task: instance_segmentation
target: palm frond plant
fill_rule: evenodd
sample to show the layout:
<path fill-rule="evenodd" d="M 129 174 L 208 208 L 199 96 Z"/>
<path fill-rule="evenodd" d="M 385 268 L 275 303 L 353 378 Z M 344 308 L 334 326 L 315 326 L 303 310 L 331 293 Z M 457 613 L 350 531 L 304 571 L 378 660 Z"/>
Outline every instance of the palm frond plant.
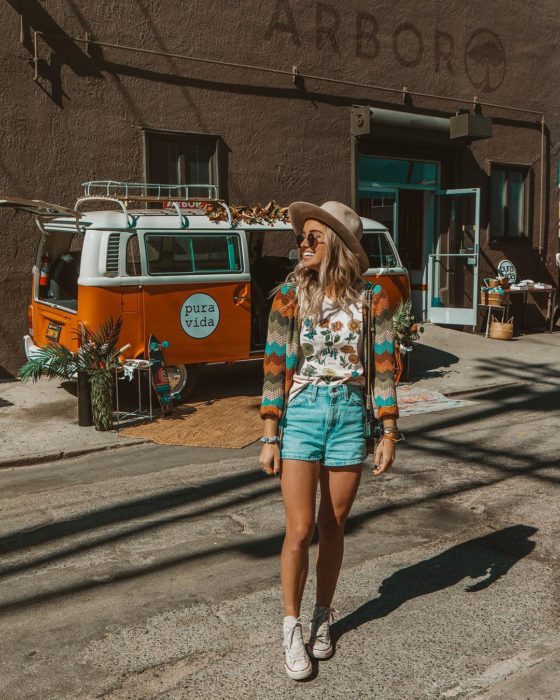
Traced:
<path fill-rule="evenodd" d="M 40 377 L 70 379 L 76 378 L 79 372 L 84 372 L 89 379 L 93 422 L 97 430 L 109 430 L 112 426 L 113 400 L 113 372 L 120 364 L 118 359 L 121 352 L 117 345 L 122 326 L 122 317 L 115 321 L 111 318 L 94 331 L 83 325 L 75 332 L 79 340 L 79 349 L 74 353 L 55 341 L 35 352 L 32 358 L 20 368 L 18 375 L 24 381 L 37 381 Z"/>
<path fill-rule="evenodd" d="M 418 340 L 424 331 L 424 327 L 418 324 L 412 312 L 412 303 L 410 299 L 404 301 L 401 299 L 396 308 L 393 317 L 393 321 L 396 338 L 398 342 L 400 350 L 403 354 L 412 350 L 414 346 L 414 342 Z"/>
<path fill-rule="evenodd" d="M 397 346 L 395 382 L 398 384 L 405 368 L 404 356 L 414 348 L 414 342 L 418 340 L 424 331 L 424 327 L 417 323 L 412 312 L 412 303 L 410 299 L 404 301 L 401 299 L 396 308 L 393 317 L 393 322 Z M 408 375 L 410 365 L 407 360 L 406 365 L 406 371 Z"/>

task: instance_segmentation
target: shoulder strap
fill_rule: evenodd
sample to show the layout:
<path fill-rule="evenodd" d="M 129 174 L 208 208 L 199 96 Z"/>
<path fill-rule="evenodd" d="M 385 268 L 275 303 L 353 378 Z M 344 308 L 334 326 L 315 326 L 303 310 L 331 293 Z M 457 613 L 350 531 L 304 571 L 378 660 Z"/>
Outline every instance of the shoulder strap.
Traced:
<path fill-rule="evenodd" d="M 366 411 L 371 412 L 373 408 L 372 401 L 372 397 L 375 379 L 375 373 L 373 370 L 373 350 L 372 345 L 374 333 L 374 326 L 375 320 L 371 313 L 371 307 L 374 285 L 368 282 L 368 285 L 365 290 L 363 299 L 364 339 L 365 378 L 366 380 Z"/>

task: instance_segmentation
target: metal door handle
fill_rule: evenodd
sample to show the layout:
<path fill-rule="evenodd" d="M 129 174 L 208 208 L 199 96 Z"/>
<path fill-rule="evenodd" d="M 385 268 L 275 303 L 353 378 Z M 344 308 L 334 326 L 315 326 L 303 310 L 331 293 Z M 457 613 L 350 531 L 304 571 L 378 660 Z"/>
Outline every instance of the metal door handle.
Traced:
<path fill-rule="evenodd" d="M 235 303 L 236 302 L 241 300 L 242 301 L 250 301 L 251 299 L 251 297 L 247 296 L 242 296 L 234 295 L 233 299 Z"/>

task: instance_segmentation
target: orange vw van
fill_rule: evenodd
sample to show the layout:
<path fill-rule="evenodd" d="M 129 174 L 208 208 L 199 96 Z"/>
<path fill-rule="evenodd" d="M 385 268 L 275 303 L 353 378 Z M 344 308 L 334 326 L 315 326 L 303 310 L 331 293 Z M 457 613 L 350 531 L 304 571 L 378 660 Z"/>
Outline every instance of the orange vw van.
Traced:
<path fill-rule="evenodd" d="M 81 323 L 94 329 L 110 317 L 123 319 L 122 343 L 130 343 L 129 357 L 147 358 L 149 335 L 170 341 L 165 353 L 173 389 L 188 398 L 201 365 L 261 358 L 264 354 L 271 290 L 284 279 L 297 260 L 295 238 L 288 222 L 246 224 L 235 222 L 226 203 L 218 199 L 215 186 L 177 186 L 105 181 L 86 183 L 84 193 L 71 209 L 35 200 L 0 198 L 0 204 L 33 213 L 41 235 L 32 276 L 31 300 L 28 311 L 29 335 L 24 339 L 27 356 L 50 341 L 57 341 L 75 351 L 77 347 L 76 331 Z M 410 296 L 409 278 L 385 226 L 365 218 L 363 243 L 372 264 L 365 277 L 384 286 L 392 305 Z M 213 221 L 200 204 L 210 202 L 225 209 L 224 221 Z"/>

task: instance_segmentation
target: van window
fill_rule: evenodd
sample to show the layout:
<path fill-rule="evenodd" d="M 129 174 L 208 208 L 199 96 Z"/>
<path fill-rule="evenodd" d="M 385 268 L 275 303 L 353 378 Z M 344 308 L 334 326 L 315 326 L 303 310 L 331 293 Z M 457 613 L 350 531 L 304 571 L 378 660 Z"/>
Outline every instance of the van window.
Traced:
<path fill-rule="evenodd" d="M 129 276 L 137 276 L 141 275 L 141 267 L 139 243 L 137 234 L 133 234 L 127 241 L 126 248 L 126 274 Z"/>
<path fill-rule="evenodd" d="M 40 242 L 40 255 L 48 254 L 50 258 L 50 267 L 46 285 L 39 284 L 37 298 L 74 310 L 77 310 L 78 288 L 78 280 L 80 272 L 81 259 L 84 237 L 80 233 L 69 236 L 68 232 L 56 231 Z"/>
<path fill-rule="evenodd" d="M 396 257 L 387 237 L 383 231 L 373 232 L 364 231 L 361 242 L 368 255 L 370 267 L 374 268 L 389 267 L 395 267 L 399 265 L 399 261 Z"/>
<path fill-rule="evenodd" d="M 233 273 L 240 272 L 242 268 L 238 235 L 210 235 L 198 234 L 188 235 L 150 234 L 145 236 L 146 252 L 148 264 L 148 273 L 152 275 L 167 274 Z"/>

